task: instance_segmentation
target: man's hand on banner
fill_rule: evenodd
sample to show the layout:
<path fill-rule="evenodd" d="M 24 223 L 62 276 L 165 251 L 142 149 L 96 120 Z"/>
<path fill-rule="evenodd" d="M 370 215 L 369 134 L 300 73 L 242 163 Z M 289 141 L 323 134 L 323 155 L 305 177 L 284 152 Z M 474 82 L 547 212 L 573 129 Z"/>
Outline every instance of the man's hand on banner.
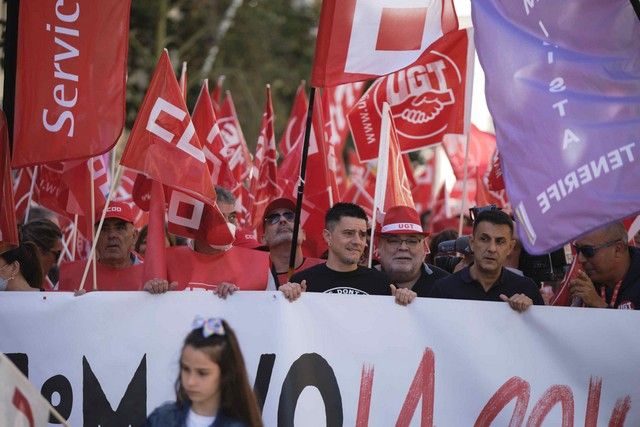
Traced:
<path fill-rule="evenodd" d="M 288 282 L 280 286 L 279 289 L 282 292 L 286 299 L 292 302 L 296 300 L 300 297 L 302 293 L 306 291 L 307 286 L 306 285 L 306 280 L 302 280 L 302 283 Z"/>
<path fill-rule="evenodd" d="M 533 301 L 529 297 L 524 294 L 514 294 L 513 296 L 509 297 L 503 294 L 500 295 L 501 300 L 507 302 L 513 310 L 520 312 L 524 312 L 526 310 L 532 305 L 533 305 Z"/>
<path fill-rule="evenodd" d="M 391 295 L 395 298 L 395 302 L 400 305 L 405 306 L 409 304 L 417 297 L 417 293 L 409 289 L 405 288 L 397 288 L 394 284 L 390 284 Z"/>
<path fill-rule="evenodd" d="M 598 294 L 593 283 L 587 274 L 582 269 L 570 283 L 570 293 L 572 297 L 580 297 L 587 307 L 606 308 L 606 304 Z"/>
<path fill-rule="evenodd" d="M 148 292 L 152 294 L 160 294 L 165 293 L 171 290 L 175 290 L 177 287 L 177 282 L 173 282 L 169 283 L 166 279 L 151 279 L 145 283 L 142 290 Z"/>
<path fill-rule="evenodd" d="M 226 282 L 220 282 L 222 283 L 218 284 L 214 292 L 217 296 L 223 299 L 226 299 L 227 297 L 240 289 L 238 286 L 232 283 Z"/>

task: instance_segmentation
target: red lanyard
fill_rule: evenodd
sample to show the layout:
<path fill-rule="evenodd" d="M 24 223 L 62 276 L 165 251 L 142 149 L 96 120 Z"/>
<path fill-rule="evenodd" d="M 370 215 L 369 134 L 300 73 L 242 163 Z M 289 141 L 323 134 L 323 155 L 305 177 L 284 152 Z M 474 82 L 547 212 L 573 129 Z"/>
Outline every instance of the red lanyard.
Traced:
<path fill-rule="evenodd" d="M 613 291 L 611 301 L 608 305 L 612 309 L 615 305 L 618 295 L 622 283 L 622 279 L 616 283 L 616 284 Z M 603 300 L 606 304 L 606 297 L 605 286 L 600 287 L 600 293 Z"/>

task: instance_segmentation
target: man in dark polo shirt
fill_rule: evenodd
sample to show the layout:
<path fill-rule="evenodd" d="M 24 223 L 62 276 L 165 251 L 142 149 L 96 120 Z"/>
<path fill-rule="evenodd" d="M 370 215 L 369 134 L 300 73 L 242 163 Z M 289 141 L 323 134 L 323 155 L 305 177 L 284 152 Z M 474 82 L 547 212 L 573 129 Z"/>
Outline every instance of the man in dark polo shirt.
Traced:
<path fill-rule="evenodd" d="M 640 248 L 629 247 L 627 232 L 622 222 L 615 222 L 598 229 L 578 239 L 574 244 L 582 269 L 570 284 L 570 290 L 572 297 L 579 298 L 585 307 L 628 309 L 640 309 Z"/>
<path fill-rule="evenodd" d="M 530 279 L 516 274 L 504 268 L 504 264 L 515 243 L 513 236 L 514 227 L 511 218 L 505 213 L 495 208 L 482 211 L 475 218 L 470 244 L 473 254 L 473 263 L 454 274 L 436 282 L 432 293 L 432 297 L 443 298 L 494 301 L 505 301 L 516 311 L 522 312 L 532 305 L 545 305 L 535 283 Z"/>
<path fill-rule="evenodd" d="M 416 297 L 430 297 L 435 280 L 447 277 L 449 273 L 435 266 L 425 263 L 425 257 L 428 252 L 428 247 L 425 239 L 427 235 L 420 223 L 420 219 L 416 210 L 407 206 L 395 206 L 388 209 L 381 228 L 378 241 L 379 266 L 393 285 L 392 290 L 396 288 L 395 295 L 398 302 L 408 304 Z"/>
<path fill-rule="evenodd" d="M 374 295 L 391 295 L 388 281 L 385 275 L 377 270 L 359 266 L 358 262 L 366 246 L 367 230 L 367 215 L 361 207 L 352 203 L 336 203 L 326 214 L 323 235 L 328 247 L 328 255 L 327 262 L 309 268 L 293 275 L 290 281 L 279 288 L 289 300 L 294 301 L 303 291 L 328 293 Z"/>

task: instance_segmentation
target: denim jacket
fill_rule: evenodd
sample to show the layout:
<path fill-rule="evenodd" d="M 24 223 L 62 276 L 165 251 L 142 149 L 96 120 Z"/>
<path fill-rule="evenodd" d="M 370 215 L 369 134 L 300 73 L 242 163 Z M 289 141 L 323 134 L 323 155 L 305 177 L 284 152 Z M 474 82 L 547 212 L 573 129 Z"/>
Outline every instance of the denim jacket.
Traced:
<path fill-rule="evenodd" d="M 186 422 L 187 417 L 189 410 L 189 406 L 181 407 L 175 402 L 171 402 L 164 404 L 153 411 L 146 420 L 144 427 L 184 427 Z M 227 416 L 222 412 L 219 412 L 216 416 L 215 422 L 210 427 L 247 427 L 246 424 L 234 418 Z"/>

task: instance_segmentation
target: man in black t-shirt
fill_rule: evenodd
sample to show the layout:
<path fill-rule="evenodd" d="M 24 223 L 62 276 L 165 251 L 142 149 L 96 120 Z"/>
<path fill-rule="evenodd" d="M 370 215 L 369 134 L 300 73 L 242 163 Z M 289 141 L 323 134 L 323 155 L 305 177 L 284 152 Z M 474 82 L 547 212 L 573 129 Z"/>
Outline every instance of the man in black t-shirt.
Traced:
<path fill-rule="evenodd" d="M 436 282 L 432 293 L 433 297 L 458 299 L 496 301 L 505 301 L 516 311 L 522 312 L 532 305 L 544 305 L 541 295 L 535 283 L 530 279 L 511 272 L 503 267 L 507 257 L 515 243 L 513 236 L 513 222 L 507 214 L 495 208 L 479 212 L 475 220 L 470 245 L 473 252 L 474 263 L 447 277 Z"/>
<path fill-rule="evenodd" d="M 327 262 L 302 271 L 293 275 L 290 282 L 283 285 L 279 288 L 289 300 L 295 300 L 303 291 L 346 294 L 383 295 L 390 295 L 390 288 L 386 277 L 382 272 L 357 265 L 366 245 L 367 229 L 367 215 L 360 206 L 350 203 L 336 203 L 327 213 L 325 217 L 325 228 L 323 234 L 328 246 L 328 255 Z"/>
<path fill-rule="evenodd" d="M 426 297 L 430 296 L 435 281 L 449 275 L 449 273 L 437 267 L 424 262 L 428 247 L 425 241 L 427 234 L 422 228 L 417 211 L 409 206 L 393 206 L 387 210 L 379 235 L 378 244 L 378 249 L 381 271 L 385 273 L 392 284 L 392 291 L 401 305 L 409 304 L 416 297 Z"/>

